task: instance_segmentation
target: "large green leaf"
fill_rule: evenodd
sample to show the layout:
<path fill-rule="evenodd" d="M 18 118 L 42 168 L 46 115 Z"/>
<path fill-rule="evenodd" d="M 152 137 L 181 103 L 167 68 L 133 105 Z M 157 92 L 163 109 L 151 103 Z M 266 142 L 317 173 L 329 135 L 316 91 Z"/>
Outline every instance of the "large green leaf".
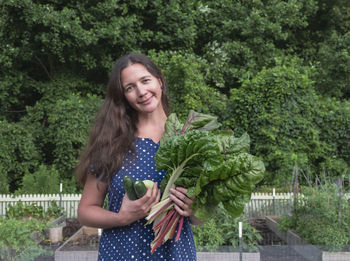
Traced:
<path fill-rule="evenodd" d="M 161 144 L 165 142 L 169 137 L 177 136 L 181 131 L 183 125 L 178 119 L 176 114 L 174 113 L 173 113 L 169 115 L 167 120 L 165 124 L 165 130 L 162 136 L 161 142 L 160 142 Z"/>
<path fill-rule="evenodd" d="M 181 135 L 191 130 L 197 129 L 198 130 L 212 130 L 216 129 L 220 126 L 218 122 L 217 121 L 217 117 L 197 112 L 190 110 L 190 111 L 181 131 Z"/>
<path fill-rule="evenodd" d="M 211 135 L 208 131 L 200 131 L 194 130 L 183 134 L 185 135 L 173 136 L 165 140 L 160 146 L 155 157 L 156 166 L 158 170 L 165 170 L 166 174 L 161 184 L 162 191 L 164 191 L 166 185 L 174 171 L 185 162 L 186 162 L 185 166 L 182 166 L 180 181 L 187 177 L 193 181 L 198 178 L 203 171 L 213 169 L 222 163 L 222 159 L 220 156 L 220 152 L 216 142 L 215 136 Z M 183 186 L 182 182 L 176 184 Z"/>

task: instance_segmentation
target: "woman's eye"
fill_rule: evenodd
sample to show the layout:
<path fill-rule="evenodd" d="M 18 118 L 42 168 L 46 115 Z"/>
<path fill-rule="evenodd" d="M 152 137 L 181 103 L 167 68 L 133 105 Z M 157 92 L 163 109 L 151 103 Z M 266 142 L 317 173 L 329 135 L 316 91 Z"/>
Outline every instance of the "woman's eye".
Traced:
<path fill-rule="evenodd" d="M 133 90 L 133 86 L 128 86 L 125 88 L 125 92 L 129 92 Z"/>

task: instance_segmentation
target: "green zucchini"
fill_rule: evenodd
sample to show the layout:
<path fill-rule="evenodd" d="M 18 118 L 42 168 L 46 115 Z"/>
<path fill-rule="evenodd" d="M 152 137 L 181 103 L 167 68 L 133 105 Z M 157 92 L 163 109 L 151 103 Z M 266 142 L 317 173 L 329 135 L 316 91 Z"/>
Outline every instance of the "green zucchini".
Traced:
<path fill-rule="evenodd" d="M 143 182 L 139 180 L 134 183 L 134 191 L 135 191 L 138 198 L 142 198 L 146 193 L 147 192 L 147 188 Z"/>
<path fill-rule="evenodd" d="M 133 179 L 129 176 L 125 176 L 123 180 L 123 183 L 125 191 L 126 192 L 128 197 L 130 200 L 134 200 L 138 199 L 134 189 L 134 183 L 135 183 Z"/>

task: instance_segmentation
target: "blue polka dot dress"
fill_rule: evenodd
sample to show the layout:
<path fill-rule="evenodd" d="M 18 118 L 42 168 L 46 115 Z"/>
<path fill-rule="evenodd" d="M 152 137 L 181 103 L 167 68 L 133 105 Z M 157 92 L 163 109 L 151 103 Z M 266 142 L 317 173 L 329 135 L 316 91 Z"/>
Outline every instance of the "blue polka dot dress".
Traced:
<path fill-rule="evenodd" d="M 112 261 L 133 260 L 137 261 L 152 260 L 166 260 L 187 261 L 196 260 L 196 254 L 195 245 L 191 228 L 188 218 L 185 218 L 180 238 L 176 243 L 173 239 L 169 240 L 151 254 L 151 249 L 150 244 L 154 239 L 154 234 L 152 228 L 152 224 L 145 226 L 145 219 L 139 220 L 127 226 L 108 229 L 104 230 L 100 239 L 98 258 L 99 261 Z M 154 158 L 160 143 L 154 143 L 152 139 L 146 138 L 137 138 L 135 141 L 135 147 L 136 153 L 129 152 L 126 156 L 121 168 L 112 180 L 108 190 L 109 210 L 116 212 L 120 209 L 124 193 L 123 183 L 122 180 L 125 175 L 129 175 L 135 180 L 151 180 L 160 183 L 164 176 L 164 171 L 156 172 Z"/>

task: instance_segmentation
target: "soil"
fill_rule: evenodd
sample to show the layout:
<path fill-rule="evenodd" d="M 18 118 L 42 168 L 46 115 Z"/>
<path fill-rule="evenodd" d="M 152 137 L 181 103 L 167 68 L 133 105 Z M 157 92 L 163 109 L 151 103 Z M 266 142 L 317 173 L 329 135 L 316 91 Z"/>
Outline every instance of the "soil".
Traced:
<path fill-rule="evenodd" d="M 72 219 L 66 219 L 66 225 L 63 229 L 63 236 L 64 238 L 68 238 L 70 237 L 79 230 L 82 226 L 77 219 L 76 219 L 70 218 Z"/>
<path fill-rule="evenodd" d="M 67 243 L 62 249 L 64 251 L 97 251 L 98 249 L 99 239 L 97 235 L 81 235 L 73 241 Z"/>
<path fill-rule="evenodd" d="M 265 219 L 253 219 L 255 220 L 251 220 L 250 223 L 253 227 L 257 229 L 262 237 L 262 239 L 259 243 L 260 246 L 271 246 L 271 245 L 275 246 L 282 245 L 286 245 L 286 243 L 282 240 L 273 232 L 266 226 L 266 222 Z"/>

